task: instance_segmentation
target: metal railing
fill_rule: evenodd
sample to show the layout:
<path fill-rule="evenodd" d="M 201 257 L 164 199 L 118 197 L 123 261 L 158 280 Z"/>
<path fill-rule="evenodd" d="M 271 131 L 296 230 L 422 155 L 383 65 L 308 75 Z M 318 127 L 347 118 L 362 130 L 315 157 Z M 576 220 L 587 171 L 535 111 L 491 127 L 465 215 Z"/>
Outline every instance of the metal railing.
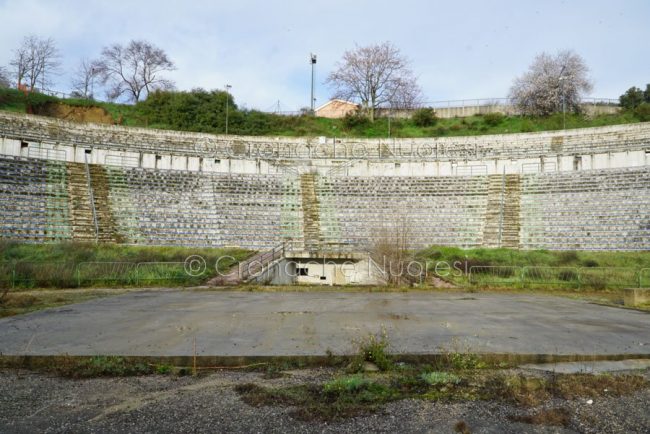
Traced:
<path fill-rule="evenodd" d="M 30 147 L 28 150 L 28 158 L 35 158 L 51 160 L 67 161 L 67 154 L 66 150 L 62 150 L 47 148 L 43 148 L 39 147 L 35 148 Z"/>
<path fill-rule="evenodd" d="M 253 277 L 259 276 L 261 274 L 272 264 L 277 260 L 283 258 L 286 251 L 287 243 L 283 242 L 270 250 L 255 255 L 242 262 L 238 266 L 238 272 L 241 280 L 246 281 Z"/>
<path fill-rule="evenodd" d="M 113 166 L 130 167 L 139 167 L 139 157 L 109 154 L 105 156 L 105 165 Z"/>
<path fill-rule="evenodd" d="M 77 284 L 80 287 L 86 284 L 94 285 L 100 282 L 107 284 L 111 284 L 121 283 L 125 284 L 138 283 L 137 264 L 130 262 L 96 262 L 82 262 L 76 265 L 76 270 Z"/>
<path fill-rule="evenodd" d="M 643 268 L 639 270 L 639 287 L 642 288 L 650 288 L 650 268 Z"/>
<path fill-rule="evenodd" d="M 610 288 L 650 288 L 650 268 L 608 267 L 578 267 L 514 266 L 473 266 L 469 268 L 468 281 L 470 285 L 477 285 L 515 286 L 530 287 L 538 285 L 545 286 L 569 286 L 579 288 L 603 289 Z"/>

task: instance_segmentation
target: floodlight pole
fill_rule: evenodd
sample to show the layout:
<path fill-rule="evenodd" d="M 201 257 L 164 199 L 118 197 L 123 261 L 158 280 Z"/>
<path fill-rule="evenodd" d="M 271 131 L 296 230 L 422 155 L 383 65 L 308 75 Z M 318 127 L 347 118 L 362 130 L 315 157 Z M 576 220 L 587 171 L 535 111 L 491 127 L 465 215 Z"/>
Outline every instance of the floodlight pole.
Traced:
<path fill-rule="evenodd" d="M 310 104 L 311 114 L 313 115 L 315 112 L 315 107 L 314 86 L 314 71 L 315 65 L 317 61 L 317 57 L 316 54 L 310 53 L 311 75 L 311 97 Z"/>
<path fill-rule="evenodd" d="M 227 84 L 225 85 L 226 91 L 226 105 L 225 130 L 225 134 L 228 135 L 228 123 L 229 117 L 228 119 L 229 111 L 229 104 L 230 92 L 229 92 L 232 87 L 231 85 Z"/>

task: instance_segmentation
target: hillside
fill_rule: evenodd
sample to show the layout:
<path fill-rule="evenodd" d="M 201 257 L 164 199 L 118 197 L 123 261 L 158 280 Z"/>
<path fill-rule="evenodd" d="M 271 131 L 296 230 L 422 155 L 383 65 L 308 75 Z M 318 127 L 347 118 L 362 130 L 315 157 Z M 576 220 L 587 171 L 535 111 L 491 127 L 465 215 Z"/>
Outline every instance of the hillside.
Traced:
<path fill-rule="evenodd" d="M 32 113 L 78 121 L 83 121 L 196 132 L 221 133 L 225 132 L 225 114 L 226 98 L 229 98 L 229 133 L 241 135 L 357 137 L 363 138 L 382 137 L 437 137 L 513 133 L 558 130 L 563 128 L 562 114 L 558 114 L 548 117 L 495 116 L 489 115 L 447 119 L 437 119 L 433 125 L 426 127 L 417 127 L 411 119 L 378 119 L 373 124 L 362 118 L 336 119 L 318 118 L 307 115 L 287 116 L 238 108 L 231 96 L 220 91 L 164 92 L 154 94 L 144 101 L 134 105 L 74 99 L 62 99 L 35 93 L 26 97 L 15 89 L 0 89 L 0 110 L 24 113 Z M 632 113 L 623 113 L 590 117 L 574 114 L 566 114 L 566 129 L 631 123 L 641 121 Z"/>

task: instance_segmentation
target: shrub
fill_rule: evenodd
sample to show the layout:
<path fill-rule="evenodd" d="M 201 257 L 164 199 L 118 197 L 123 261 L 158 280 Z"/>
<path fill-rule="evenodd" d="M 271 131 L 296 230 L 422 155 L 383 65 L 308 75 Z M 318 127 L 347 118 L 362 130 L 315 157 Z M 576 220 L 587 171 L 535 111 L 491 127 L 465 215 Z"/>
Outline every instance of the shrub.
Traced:
<path fill-rule="evenodd" d="M 593 267 L 597 267 L 599 266 L 598 262 L 592 259 L 588 259 L 583 262 L 583 266 L 592 268 Z"/>
<path fill-rule="evenodd" d="M 438 119 L 433 108 L 428 107 L 417 109 L 413 114 L 412 119 L 414 124 L 419 127 L 428 127 L 432 126 L 436 124 Z"/>
<path fill-rule="evenodd" d="M 491 127 L 497 126 L 498 125 L 503 122 L 503 121 L 505 117 L 502 113 L 496 112 L 492 113 L 488 113 L 483 116 L 483 122 L 487 125 Z"/>
<path fill-rule="evenodd" d="M 619 100 L 622 107 L 626 109 L 633 109 L 637 107 L 644 102 L 644 92 L 640 89 L 636 87 L 631 87 L 624 94 L 620 96 Z"/>
<path fill-rule="evenodd" d="M 355 112 L 350 112 L 345 115 L 342 120 L 343 127 L 347 129 L 362 128 L 366 127 L 370 125 L 370 120 L 365 114 L 360 111 L 353 111 Z"/>
<path fill-rule="evenodd" d="M 638 118 L 638 120 L 643 122 L 650 121 L 650 103 L 643 103 L 638 106 L 634 111 L 634 115 Z"/>

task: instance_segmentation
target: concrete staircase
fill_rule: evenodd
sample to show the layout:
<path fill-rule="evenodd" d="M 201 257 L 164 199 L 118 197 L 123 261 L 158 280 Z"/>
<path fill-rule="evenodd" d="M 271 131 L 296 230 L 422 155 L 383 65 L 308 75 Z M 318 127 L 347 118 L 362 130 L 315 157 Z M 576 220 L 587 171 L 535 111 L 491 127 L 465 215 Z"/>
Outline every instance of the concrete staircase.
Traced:
<path fill-rule="evenodd" d="M 316 191 L 316 175 L 312 173 L 300 174 L 301 188 L 301 192 L 303 215 L 303 226 L 304 246 L 307 251 L 318 251 L 320 246 L 321 239 L 320 216 L 320 209 L 318 197 Z"/>
<path fill-rule="evenodd" d="M 90 198 L 89 185 L 85 164 L 68 162 L 67 164 L 68 176 L 68 186 L 69 202 L 72 231 L 72 236 L 75 241 L 92 242 L 96 242 L 96 235 L 95 222 Z"/>
<path fill-rule="evenodd" d="M 99 165 L 88 165 L 90 177 L 90 182 L 95 208 L 95 213 L 98 225 L 98 231 L 97 236 L 99 242 L 118 242 L 123 241 L 119 235 L 116 226 L 110 207 L 109 198 L 109 180 L 105 168 Z"/>
<path fill-rule="evenodd" d="M 90 242 L 118 242 L 119 238 L 114 220 L 111 211 L 108 197 L 109 191 L 108 177 L 104 168 L 97 165 L 86 165 L 82 163 L 74 163 L 68 162 L 67 167 L 68 177 L 69 213 L 71 217 L 72 229 L 72 237 L 75 241 Z"/>
<path fill-rule="evenodd" d="M 488 247 L 499 247 L 518 248 L 520 243 L 520 214 L 521 192 L 521 178 L 519 174 L 493 175 L 488 177 L 488 197 L 485 224 L 483 234 L 483 246 Z"/>
<path fill-rule="evenodd" d="M 247 282 L 258 280 L 264 277 L 265 272 L 275 265 L 284 258 L 286 245 L 283 243 L 272 249 L 258 253 L 235 265 L 225 274 L 217 276 L 208 281 L 208 286 L 219 286 L 236 285 Z"/>

